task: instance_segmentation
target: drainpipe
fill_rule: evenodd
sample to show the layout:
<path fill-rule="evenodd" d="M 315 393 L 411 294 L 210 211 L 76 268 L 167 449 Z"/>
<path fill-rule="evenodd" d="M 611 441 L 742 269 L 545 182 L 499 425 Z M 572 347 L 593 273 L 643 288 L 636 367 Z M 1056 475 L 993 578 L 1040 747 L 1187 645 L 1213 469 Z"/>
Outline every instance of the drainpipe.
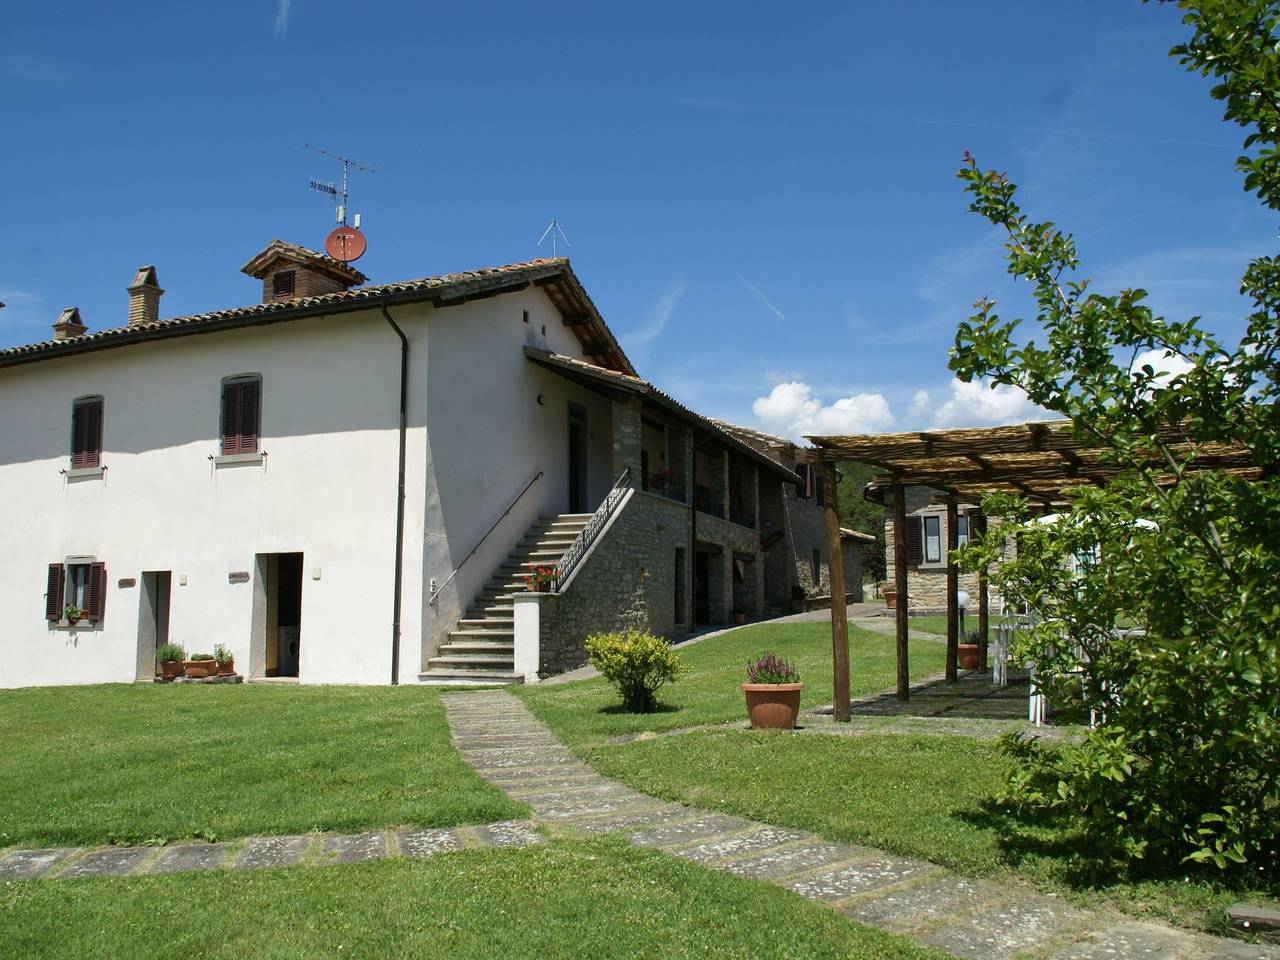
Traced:
<path fill-rule="evenodd" d="M 379 304 L 382 314 L 401 341 L 399 419 L 398 476 L 393 601 L 391 665 L 391 685 L 398 685 L 399 657 L 401 630 L 404 523 L 404 516 L 406 489 L 406 448 L 408 363 L 409 345 L 406 335 L 389 314 L 385 301 Z"/>

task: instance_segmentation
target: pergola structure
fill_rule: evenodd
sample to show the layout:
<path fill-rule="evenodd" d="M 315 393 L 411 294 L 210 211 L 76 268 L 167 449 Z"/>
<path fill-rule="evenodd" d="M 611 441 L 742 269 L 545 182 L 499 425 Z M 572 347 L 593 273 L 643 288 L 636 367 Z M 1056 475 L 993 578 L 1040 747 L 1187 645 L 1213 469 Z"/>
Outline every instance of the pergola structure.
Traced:
<path fill-rule="evenodd" d="M 864 462 L 885 471 L 868 485 L 866 497 L 883 503 L 892 496 L 896 593 L 897 697 L 909 698 L 907 570 L 905 487 L 922 485 L 944 493 L 947 499 L 948 551 L 957 548 L 957 506 L 959 502 L 978 503 L 984 494 L 1001 491 L 1018 493 L 1050 512 L 1069 503 L 1071 490 L 1089 484 L 1104 485 L 1123 468 L 1103 461 L 1101 448 L 1077 439 L 1070 420 L 1053 420 L 987 428 L 849 436 L 811 436 L 806 438 L 820 450 L 827 478 L 827 543 L 833 578 L 840 575 L 838 532 L 833 539 L 837 462 Z M 832 625 L 836 672 L 835 718 L 848 719 L 848 637 L 845 610 L 832 605 Z M 1260 472 L 1246 449 L 1228 444 L 1197 444 L 1194 466 L 1256 475 Z M 957 569 L 947 562 L 947 680 L 956 679 L 958 651 Z M 979 570 L 979 667 L 986 670 L 988 627 L 987 570 Z M 1185 436 L 1171 430 L 1160 440 L 1176 456 L 1189 450 Z M 1171 471 L 1159 478 L 1170 485 L 1177 479 Z M 1151 462 L 1157 467 L 1164 462 L 1154 453 Z"/>

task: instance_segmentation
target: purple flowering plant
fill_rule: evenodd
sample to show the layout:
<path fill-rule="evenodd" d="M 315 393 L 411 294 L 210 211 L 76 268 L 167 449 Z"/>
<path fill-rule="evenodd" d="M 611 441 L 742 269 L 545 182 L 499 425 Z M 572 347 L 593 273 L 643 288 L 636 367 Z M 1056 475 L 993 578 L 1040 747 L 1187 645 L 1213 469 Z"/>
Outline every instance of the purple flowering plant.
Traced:
<path fill-rule="evenodd" d="M 755 684 L 772 684 L 795 683 L 799 682 L 799 673 L 792 664 L 778 657 L 774 654 L 766 651 L 759 656 L 755 661 L 748 661 L 747 666 L 748 682 Z"/>

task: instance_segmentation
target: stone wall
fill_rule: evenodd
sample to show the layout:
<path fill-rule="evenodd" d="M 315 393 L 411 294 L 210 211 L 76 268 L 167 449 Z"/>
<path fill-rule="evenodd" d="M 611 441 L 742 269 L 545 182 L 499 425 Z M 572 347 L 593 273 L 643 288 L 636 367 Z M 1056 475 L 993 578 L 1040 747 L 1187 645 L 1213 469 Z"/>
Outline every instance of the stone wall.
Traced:
<path fill-rule="evenodd" d="M 676 576 L 684 580 L 683 596 L 691 596 L 690 528 L 688 507 L 636 490 L 612 521 L 562 594 L 546 598 L 541 604 L 540 627 L 539 675 L 544 677 L 576 668 L 586 663 L 585 642 L 589 634 L 625 629 L 648 629 L 657 635 L 673 639 L 689 631 L 687 609 L 676 616 Z M 682 550 L 683 566 L 676 571 L 677 550 Z"/>

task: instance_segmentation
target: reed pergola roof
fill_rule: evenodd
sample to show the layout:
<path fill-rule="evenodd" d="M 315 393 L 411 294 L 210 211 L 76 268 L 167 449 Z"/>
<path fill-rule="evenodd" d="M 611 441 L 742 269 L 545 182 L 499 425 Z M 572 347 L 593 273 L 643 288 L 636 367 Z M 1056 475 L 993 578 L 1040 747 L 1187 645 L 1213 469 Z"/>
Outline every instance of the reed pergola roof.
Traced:
<path fill-rule="evenodd" d="M 881 501 L 894 482 L 932 487 L 974 503 L 984 494 L 996 491 L 1016 492 L 1045 505 L 1055 506 L 1067 502 L 1071 488 L 1104 483 L 1121 471 L 1118 465 L 1102 462 L 1102 451 L 1076 438 L 1070 420 L 1053 420 L 977 429 L 962 429 L 870 435 L 807 437 L 828 460 L 865 462 L 887 471 L 868 485 L 867 497 Z M 1249 474 L 1259 473 L 1247 449 L 1227 444 L 1201 444 L 1194 465 Z M 1186 452 L 1186 440 L 1171 430 L 1164 440 L 1175 453 Z"/>

